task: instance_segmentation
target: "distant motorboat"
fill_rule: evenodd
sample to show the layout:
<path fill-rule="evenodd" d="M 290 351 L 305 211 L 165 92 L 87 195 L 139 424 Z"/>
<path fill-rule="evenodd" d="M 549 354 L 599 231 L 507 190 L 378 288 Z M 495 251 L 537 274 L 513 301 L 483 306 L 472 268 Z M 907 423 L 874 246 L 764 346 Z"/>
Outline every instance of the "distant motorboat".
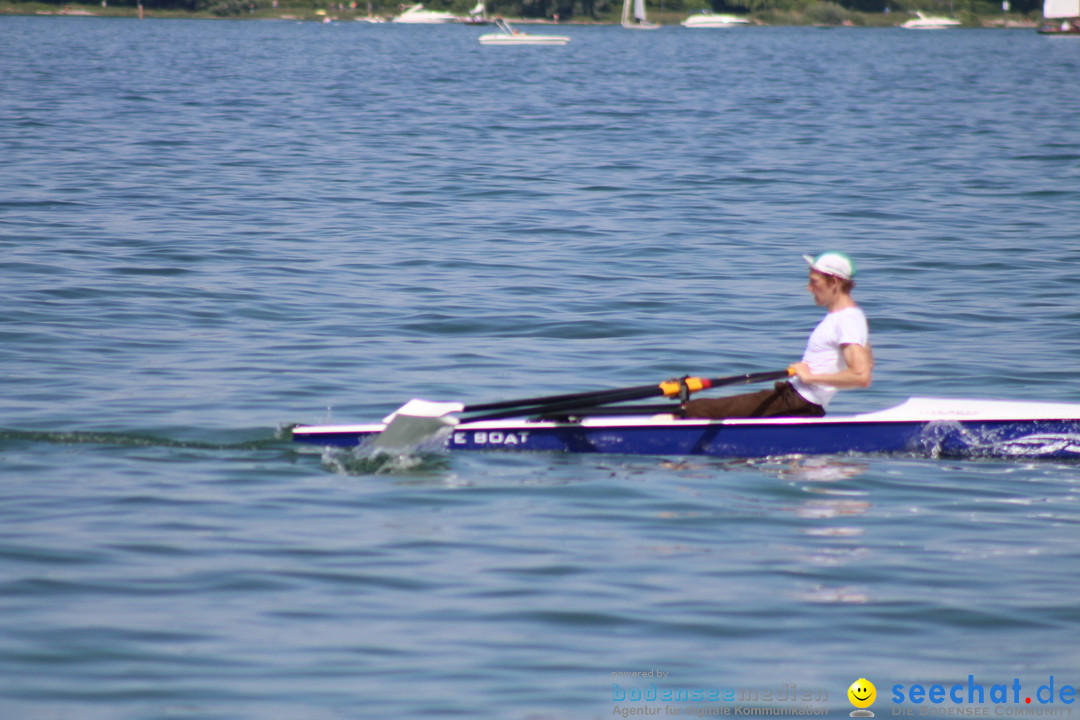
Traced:
<path fill-rule="evenodd" d="M 682 22 L 681 25 L 688 28 L 727 28 L 747 25 L 751 24 L 751 20 L 747 18 L 739 16 L 726 14 L 702 13 L 703 14 L 692 15 Z"/>
<path fill-rule="evenodd" d="M 660 24 L 649 22 L 646 15 L 645 0 L 624 0 L 623 10 L 621 23 L 624 28 L 635 30 L 652 30 L 659 29 Z"/>
<path fill-rule="evenodd" d="M 929 16 L 919 11 L 916 11 L 917 18 L 909 20 L 901 25 L 902 28 L 907 29 L 929 30 L 944 29 L 960 26 L 962 23 L 956 19 L 939 16 Z"/>
<path fill-rule="evenodd" d="M 486 45 L 566 45 L 571 39 L 565 36 L 535 35 L 524 33 L 513 29 L 504 19 L 498 18 L 493 22 L 501 32 L 481 35 L 479 39 L 480 43 Z"/>
<path fill-rule="evenodd" d="M 458 22 L 458 17 L 449 13 L 423 9 L 423 4 L 417 3 L 409 8 L 399 16 L 393 18 L 392 22 L 397 23 L 420 24 L 445 24 Z"/>
<path fill-rule="evenodd" d="M 1046 22 L 1037 29 L 1040 34 L 1055 35 L 1080 35 L 1080 0 L 1044 0 L 1043 11 Z"/>

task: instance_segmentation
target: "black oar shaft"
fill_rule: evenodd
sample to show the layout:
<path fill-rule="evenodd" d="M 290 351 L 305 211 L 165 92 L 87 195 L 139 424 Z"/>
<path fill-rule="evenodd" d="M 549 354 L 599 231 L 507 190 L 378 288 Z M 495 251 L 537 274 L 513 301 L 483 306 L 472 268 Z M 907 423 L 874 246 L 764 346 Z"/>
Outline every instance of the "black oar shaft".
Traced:
<path fill-rule="evenodd" d="M 581 392 L 468 405 L 461 412 L 468 413 L 501 410 L 515 408 L 532 408 L 574 402 L 580 405 L 591 404 L 604 404 L 660 396 L 673 396 L 677 393 L 678 381 L 674 380 L 662 383 L 623 388 Z M 747 374 L 709 379 L 693 378 L 699 384 L 691 386 L 690 391 L 728 385 L 745 384 L 783 378 L 790 374 L 788 370 Z"/>
<path fill-rule="evenodd" d="M 513 408 L 543 406 L 554 403 L 590 401 L 595 398 L 602 397 L 614 393 L 620 393 L 628 391 L 637 391 L 656 390 L 659 385 L 654 384 L 629 388 L 588 391 L 515 400 L 501 401 L 468 405 L 462 411 L 466 413 L 479 412 L 491 410 L 500 410 Z"/>
<path fill-rule="evenodd" d="M 488 409 L 500 411 L 463 419 L 468 422 L 474 422 L 569 411 L 587 406 L 592 407 L 662 396 L 673 397 L 678 395 L 680 382 L 686 382 L 689 392 L 718 387 L 782 379 L 792 374 L 788 370 L 747 374 L 713 379 L 688 378 L 683 381 L 669 381 L 658 384 L 628 388 L 570 394 L 525 400 L 467 406 L 463 412 L 474 412 Z"/>
<path fill-rule="evenodd" d="M 644 416 L 662 414 L 679 414 L 681 410 L 681 403 L 659 403 L 616 405 L 587 406 L 565 410 L 557 412 L 544 413 L 538 417 L 544 419 L 557 419 L 571 417 L 604 416 Z"/>
<path fill-rule="evenodd" d="M 602 394 L 596 393 L 575 399 L 571 398 L 560 402 L 552 402 L 503 410 L 474 417 L 463 418 L 468 422 L 492 420 L 565 411 L 586 406 L 592 407 L 653 397 L 662 396 L 663 392 L 657 384 L 643 388 L 629 388 L 622 390 L 608 391 Z"/>

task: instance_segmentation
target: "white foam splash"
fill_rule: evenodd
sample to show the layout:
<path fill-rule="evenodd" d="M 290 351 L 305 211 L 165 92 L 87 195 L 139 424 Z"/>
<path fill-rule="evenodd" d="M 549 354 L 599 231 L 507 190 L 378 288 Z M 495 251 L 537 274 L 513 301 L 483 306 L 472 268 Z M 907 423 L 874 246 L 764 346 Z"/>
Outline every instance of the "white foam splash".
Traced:
<path fill-rule="evenodd" d="M 933 423 L 927 426 L 919 439 L 922 450 L 932 457 L 940 457 L 946 444 L 959 443 L 962 447 L 961 455 L 972 457 L 1037 457 L 1058 456 L 1065 454 L 1080 457 L 1080 433 L 1036 433 L 1006 439 L 1002 437 L 1003 429 L 973 429 L 958 422 L 946 421 Z"/>

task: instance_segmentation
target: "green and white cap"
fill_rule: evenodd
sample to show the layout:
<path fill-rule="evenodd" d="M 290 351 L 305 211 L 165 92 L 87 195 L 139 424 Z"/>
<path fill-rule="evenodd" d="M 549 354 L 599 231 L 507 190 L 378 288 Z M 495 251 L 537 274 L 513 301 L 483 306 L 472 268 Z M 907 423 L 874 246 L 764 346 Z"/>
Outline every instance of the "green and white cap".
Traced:
<path fill-rule="evenodd" d="M 825 274 L 835 276 L 847 280 L 853 279 L 856 273 L 855 265 L 848 255 L 840 252 L 830 251 L 814 257 L 806 254 L 802 257 L 813 269 Z"/>

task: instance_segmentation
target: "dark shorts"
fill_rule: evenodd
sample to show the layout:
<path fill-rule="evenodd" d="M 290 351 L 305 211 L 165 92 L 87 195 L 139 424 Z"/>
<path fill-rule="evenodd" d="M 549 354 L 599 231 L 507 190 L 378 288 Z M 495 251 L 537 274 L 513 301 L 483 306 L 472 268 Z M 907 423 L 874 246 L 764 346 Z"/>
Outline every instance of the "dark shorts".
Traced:
<path fill-rule="evenodd" d="M 712 398 L 691 400 L 682 405 L 684 418 L 705 418 L 714 419 L 737 418 L 778 417 L 823 417 L 826 413 L 822 406 L 809 402 L 800 395 L 789 382 L 777 382 L 774 389 L 720 398 Z"/>

